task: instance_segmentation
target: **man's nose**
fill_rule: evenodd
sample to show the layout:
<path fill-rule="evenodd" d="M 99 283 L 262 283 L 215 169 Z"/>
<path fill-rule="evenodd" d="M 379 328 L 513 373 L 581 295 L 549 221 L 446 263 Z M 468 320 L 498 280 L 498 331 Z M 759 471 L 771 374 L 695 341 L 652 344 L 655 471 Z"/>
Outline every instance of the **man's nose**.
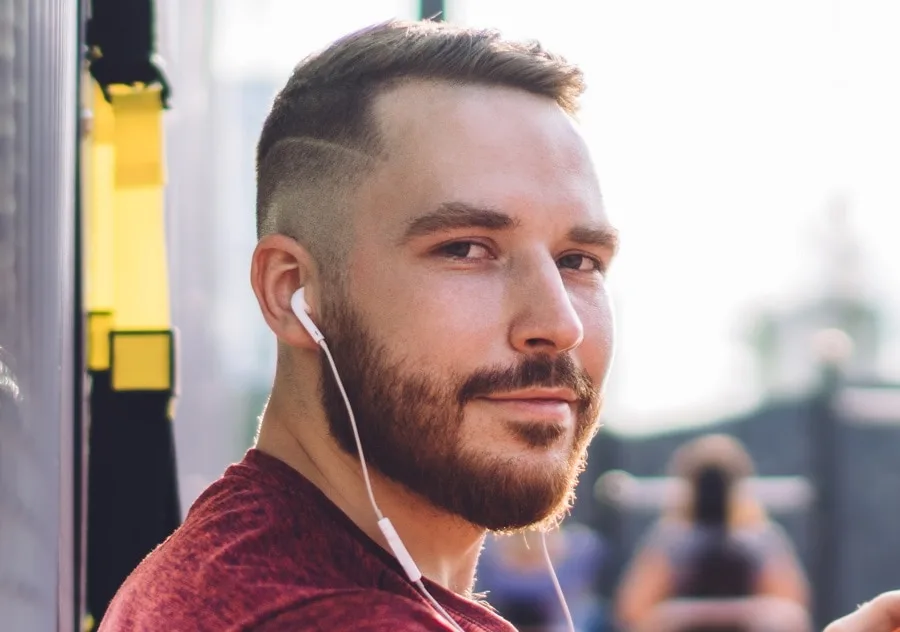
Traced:
<path fill-rule="evenodd" d="M 582 321 L 575 309 L 556 263 L 552 260 L 533 265 L 522 274 L 514 276 L 510 297 L 514 304 L 514 316 L 510 329 L 510 344 L 518 351 L 525 353 L 559 353 L 575 349 L 584 339 L 584 329 Z"/>

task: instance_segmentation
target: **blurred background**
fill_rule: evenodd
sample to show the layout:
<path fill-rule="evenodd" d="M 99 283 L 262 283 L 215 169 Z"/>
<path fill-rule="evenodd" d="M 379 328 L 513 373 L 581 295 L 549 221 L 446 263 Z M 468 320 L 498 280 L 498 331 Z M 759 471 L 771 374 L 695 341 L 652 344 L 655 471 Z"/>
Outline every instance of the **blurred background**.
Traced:
<path fill-rule="evenodd" d="M 250 290 L 248 268 L 254 241 L 254 147 L 270 103 L 297 61 L 349 31 L 386 19 L 432 16 L 436 7 L 450 23 L 498 28 L 508 37 L 534 39 L 582 66 L 589 82 L 580 117 L 598 168 L 608 211 L 623 235 L 622 250 L 610 278 L 617 318 L 618 346 L 604 414 L 605 428 L 594 444 L 570 524 L 573 541 L 594 560 L 570 573 L 584 590 L 583 629 L 609 629 L 625 571 L 675 493 L 669 463 L 678 446 L 713 432 L 737 437 L 756 465 L 747 485 L 791 544 L 811 587 L 814 616 L 819 624 L 884 590 L 900 587 L 900 252 L 895 246 L 900 227 L 900 94 L 896 79 L 900 62 L 900 4 L 889 0 L 765 0 L 753 2 L 635 0 L 624 2 L 477 0 L 335 0 L 331 2 L 284 0 L 158 0 L 158 48 L 173 90 L 172 107 L 165 115 L 166 223 L 173 325 L 178 329 L 178 395 L 173 424 L 181 512 L 250 446 L 273 375 L 276 348 Z M 33 231 L 17 235 L 12 176 L 0 194 L 0 296 L 0 344 L 24 372 L 30 355 L 15 343 L 23 318 L 10 301 L 23 295 L 22 262 L 45 248 Z M 44 27 L 55 10 L 75 23 L 76 14 L 62 2 L 5 1 L 4 33 Z M 0 570 L 0 597 L 23 612 L 22 580 Z M 18 506 L 8 473 L 0 498 L 7 522 Z M 3 170 L 15 174 L 15 130 L 8 135 Z M 32 431 L 0 426 L 3 445 Z M 57 374 L 55 388 L 77 389 L 77 379 Z M 12 550 L 12 527 L 0 532 L 0 549 Z M 63 25 L 73 52 L 77 27 Z M 43 194 L 33 174 L 32 204 Z M 65 497 L 65 472 L 53 486 Z M 60 510 L 45 509 L 50 521 L 60 521 Z M 46 370 L 58 370 L 48 350 Z M 58 408 L 34 416 L 64 416 Z M 62 194 L 47 204 L 72 203 Z M 0 76 L 12 86 L 15 72 Z M 27 237 L 32 250 L 15 245 Z"/>

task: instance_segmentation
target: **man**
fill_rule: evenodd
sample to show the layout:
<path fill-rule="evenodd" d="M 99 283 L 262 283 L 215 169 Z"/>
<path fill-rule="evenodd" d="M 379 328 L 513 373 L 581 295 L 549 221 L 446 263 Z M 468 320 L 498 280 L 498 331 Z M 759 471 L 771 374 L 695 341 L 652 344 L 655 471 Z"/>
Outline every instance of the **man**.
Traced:
<path fill-rule="evenodd" d="M 423 23 L 391 22 L 351 35 L 299 65 L 275 102 L 262 132 L 258 152 L 258 242 L 250 277 L 264 317 L 278 340 L 278 368 L 255 448 L 199 497 L 180 528 L 135 570 L 112 601 L 100 628 L 104 632 L 142 630 L 238 631 L 508 631 L 513 628 L 470 593 L 484 534 L 553 525 L 566 510 L 598 418 L 602 389 L 612 354 L 612 317 L 604 278 L 616 251 L 616 234 L 606 218 L 593 165 L 573 117 L 584 86 L 580 70 L 537 46 L 508 42 L 489 32 Z M 325 356 L 291 309 L 291 297 L 303 287 L 312 318 L 325 335 L 354 411 L 368 468 L 364 471 L 341 394 Z M 363 472 L 369 471 L 376 501 L 425 577 L 426 596 L 412 584 L 391 554 L 367 495 Z"/>
<path fill-rule="evenodd" d="M 605 277 L 616 250 L 616 233 L 606 218 L 594 168 L 573 116 L 585 84 L 578 68 L 532 44 L 507 43 L 494 33 L 433 24 L 391 22 L 351 35 L 299 65 L 275 101 L 258 146 L 258 242 L 250 277 L 263 315 L 278 340 L 278 368 L 255 448 L 198 499 L 180 529 L 138 567 L 111 603 L 100 630 L 328 630 L 414 631 L 454 629 L 507 632 L 511 626 L 470 593 L 484 534 L 553 524 L 566 512 L 598 419 L 602 389 L 612 355 L 612 318 Z M 350 421 L 326 358 L 291 310 L 291 296 L 302 286 L 312 316 L 329 345 L 356 418 L 376 502 L 395 527 L 438 605 L 416 589 L 390 554 L 369 499 Z"/>

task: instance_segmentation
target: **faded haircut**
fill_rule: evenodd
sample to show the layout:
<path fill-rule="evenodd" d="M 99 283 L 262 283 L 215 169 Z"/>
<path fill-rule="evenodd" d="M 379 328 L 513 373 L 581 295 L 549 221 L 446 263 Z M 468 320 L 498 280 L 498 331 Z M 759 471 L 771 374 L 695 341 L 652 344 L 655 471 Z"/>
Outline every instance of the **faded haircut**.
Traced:
<path fill-rule="evenodd" d="M 575 114 L 584 86 L 581 70 L 533 42 L 523 43 L 504 40 L 497 31 L 465 28 L 432 22 L 390 21 L 350 34 L 301 62 L 276 98 L 263 127 L 257 149 L 257 237 L 275 233 L 288 235 L 302 244 L 320 264 L 341 259 L 348 245 L 345 210 L 361 179 L 371 172 L 386 149 L 371 107 L 377 95 L 404 82 L 417 80 L 514 88 L 553 99 L 566 113 Z"/>

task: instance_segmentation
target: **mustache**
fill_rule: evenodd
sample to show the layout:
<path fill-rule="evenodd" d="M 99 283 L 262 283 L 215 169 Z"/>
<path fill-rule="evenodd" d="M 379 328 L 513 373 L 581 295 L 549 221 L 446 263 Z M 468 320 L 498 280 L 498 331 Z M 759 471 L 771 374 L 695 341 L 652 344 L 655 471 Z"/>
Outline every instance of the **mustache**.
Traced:
<path fill-rule="evenodd" d="M 489 396 L 498 393 L 531 388 L 568 388 L 574 392 L 581 408 L 588 408 L 598 398 L 598 390 L 587 372 L 579 368 L 569 354 L 561 354 L 554 356 L 543 354 L 523 359 L 519 364 L 513 367 L 494 367 L 477 371 L 468 378 L 458 391 L 458 402 L 461 406 L 476 398 Z"/>

